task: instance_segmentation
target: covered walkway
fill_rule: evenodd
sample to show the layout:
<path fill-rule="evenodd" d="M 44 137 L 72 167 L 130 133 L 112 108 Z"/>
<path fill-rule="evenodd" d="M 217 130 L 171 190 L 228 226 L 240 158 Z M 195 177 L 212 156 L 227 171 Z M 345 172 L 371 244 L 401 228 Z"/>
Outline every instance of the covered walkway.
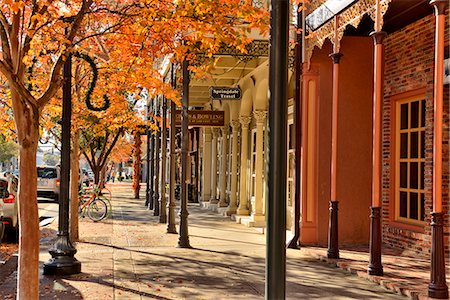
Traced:
<path fill-rule="evenodd" d="M 41 277 L 41 299 L 264 299 L 265 236 L 216 214 L 201 209 L 197 206 L 190 206 L 189 227 L 190 241 L 194 249 L 180 249 L 176 247 L 178 236 L 166 233 L 166 225 L 158 223 L 158 217 L 153 217 L 143 204 L 145 199 L 133 200 L 130 186 L 114 186 L 113 191 L 113 218 L 105 222 L 95 223 L 85 220 L 80 221 L 80 234 L 81 240 L 77 245 L 78 252 L 75 257 L 82 262 L 82 274 L 65 278 Z M 403 297 L 389 292 L 378 285 L 350 274 L 311 257 L 306 251 L 288 250 L 287 284 L 287 299 L 405 299 Z M 47 251 L 56 232 L 57 225 L 51 223 L 50 227 L 42 230 L 40 262 L 46 262 L 50 256 Z M 14 299 L 15 295 L 16 274 L 12 273 L 0 287 L 0 299 Z"/>

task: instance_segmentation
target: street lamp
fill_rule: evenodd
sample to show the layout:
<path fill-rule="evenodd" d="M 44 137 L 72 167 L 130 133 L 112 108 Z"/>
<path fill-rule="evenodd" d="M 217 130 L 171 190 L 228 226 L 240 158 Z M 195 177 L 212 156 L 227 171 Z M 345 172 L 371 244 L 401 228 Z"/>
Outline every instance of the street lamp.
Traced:
<path fill-rule="evenodd" d="M 44 263 L 43 271 L 44 275 L 69 275 L 76 274 L 81 272 L 81 264 L 74 256 L 77 251 L 73 246 L 69 237 L 69 194 L 70 172 L 70 142 L 71 122 L 72 106 L 71 99 L 72 57 L 70 54 L 63 67 L 63 94 L 62 117 L 61 162 L 61 174 L 59 204 L 58 229 L 56 241 L 54 245 L 49 251 L 52 257 L 48 262 Z"/>

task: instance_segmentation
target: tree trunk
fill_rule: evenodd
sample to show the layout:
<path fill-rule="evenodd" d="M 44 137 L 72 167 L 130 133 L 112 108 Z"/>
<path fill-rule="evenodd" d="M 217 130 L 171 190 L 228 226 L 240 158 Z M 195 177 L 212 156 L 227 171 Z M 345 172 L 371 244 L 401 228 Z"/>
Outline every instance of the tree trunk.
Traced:
<path fill-rule="evenodd" d="M 99 185 L 100 179 L 100 170 L 101 172 L 100 166 L 96 165 L 94 166 L 92 166 L 92 170 L 94 174 L 94 183 L 97 187 Z"/>
<path fill-rule="evenodd" d="M 133 163 L 133 183 L 134 197 L 135 199 L 139 199 L 140 186 L 140 180 L 141 158 L 141 137 L 139 132 L 136 132 L 135 135 L 134 139 L 134 143 L 133 156 L 134 156 Z"/>
<path fill-rule="evenodd" d="M 19 217 L 19 255 L 18 270 L 17 299 L 22 300 L 38 300 L 39 296 L 39 226 L 37 198 L 37 180 L 36 157 L 39 135 L 39 113 L 37 109 L 33 109 L 24 104 L 17 93 L 11 89 L 11 95 L 13 100 L 14 114 L 18 137 L 19 149 L 19 163 L 20 177 L 18 195 Z"/>
<path fill-rule="evenodd" d="M 80 135 L 78 131 L 75 131 L 72 141 L 71 169 L 70 190 L 70 239 L 73 241 L 78 241 L 79 237 L 79 229 L 78 206 L 79 177 L 79 141 Z"/>

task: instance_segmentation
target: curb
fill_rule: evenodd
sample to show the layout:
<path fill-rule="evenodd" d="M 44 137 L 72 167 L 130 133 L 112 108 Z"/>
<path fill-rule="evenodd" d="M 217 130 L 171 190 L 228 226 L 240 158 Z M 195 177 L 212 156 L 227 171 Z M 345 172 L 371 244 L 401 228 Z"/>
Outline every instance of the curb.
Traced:
<path fill-rule="evenodd" d="M 366 270 L 352 266 L 349 260 L 337 259 L 330 259 L 323 255 L 309 252 L 309 256 L 310 255 L 323 262 L 325 262 L 338 268 L 349 273 L 377 284 L 388 290 L 395 292 L 397 294 L 402 295 L 414 300 L 427 300 L 436 299 L 428 297 L 428 296 L 424 290 L 418 289 L 411 289 L 411 285 L 406 283 L 399 282 L 394 279 L 386 277 L 380 276 L 374 276 L 368 275 Z"/>

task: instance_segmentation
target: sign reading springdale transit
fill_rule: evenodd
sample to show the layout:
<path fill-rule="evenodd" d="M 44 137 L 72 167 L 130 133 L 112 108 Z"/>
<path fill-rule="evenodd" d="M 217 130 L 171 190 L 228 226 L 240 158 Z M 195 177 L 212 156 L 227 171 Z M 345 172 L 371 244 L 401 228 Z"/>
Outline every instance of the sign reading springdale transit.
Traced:
<path fill-rule="evenodd" d="M 210 98 L 213 100 L 240 100 L 241 98 L 241 92 L 240 88 L 222 87 L 210 87 Z"/>
<path fill-rule="evenodd" d="M 212 111 L 196 110 L 192 110 L 188 112 L 189 116 L 189 126 L 224 126 L 224 111 Z M 176 126 L 181 126 L 182 118 L 181 114 L 181 110 L 176 110 Z"/>

